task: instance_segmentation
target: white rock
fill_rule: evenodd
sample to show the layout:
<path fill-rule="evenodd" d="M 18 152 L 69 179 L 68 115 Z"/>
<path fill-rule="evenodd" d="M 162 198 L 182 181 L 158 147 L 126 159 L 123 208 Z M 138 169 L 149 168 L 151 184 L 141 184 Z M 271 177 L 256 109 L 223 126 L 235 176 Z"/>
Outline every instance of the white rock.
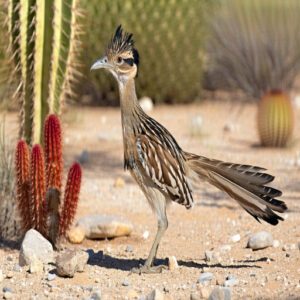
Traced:
<path fill-rule="evenodd" d="M 43 237 L 40 233 L 33 229 L 30 229 L 25 235 L 23 242 L 22 241 L 19 257 L 19 265 L 22 266 L 29 265 L 30 267 L 31 262 L 36 263 L 36 260 L 38 260 L 45 264 L 51 263 L 55 261 L 54 256 L 53 248 L 50 242 Z"/>
<path fill-rule="evenodd" d="M 215 287 L 211 293 L 208 299 L 209 300 L 231 300 L 231 290 L 229 288 L 225 287 Z"/>
<path fill-rule="evenodd" d="M 168 266 L 170 271 L 172 271 L 178 268 L 178 265 L 177 260 L 175 256 L 171 256 L 169 257 L 168 258 Z"/>
<path fill-rule="evenodd" d="M 247 247 L 252 249 L 255 250 L 263 249 L 269 247 L 273 246 L 273 239 L 272 235 L 268 232 L 264 231 L 261 231 L 251 236 L 248 241 Z"/>
<path fill-rule="evenodd" d="M 220 262 L 221 260 L 221 258 L 219 252 L 211 251 L 205 251 L 205 260 L 208 262 Z"/>
<path fill-rule="evenodd" d="M 224 286 L 227 287 L 231 287 L 237 285 L 239 283 L 238 279 L 236 279 L 233 275 L 229 275 L 226 279 L 224 283 Z"/>
<path fill-rule="evenodd" d="M 139 101 L 139 103 L 142 108 L 146 113 L 152 111 L 154 106 L 152 99 L 149 97 L 142 97 Z"/>
<path fill-rule="evenodd" d="M 196 282 L 203 284 L 210 282 L 212 279 L 213 281 L 214 276 L 213 274 L 209 272 L 204 272 L 206 273 L 202 273 L 198 279 L 198 281 Z"/>
<path fill-rule="evenodd" d="M 29 265 L 29 272 L 32 273 L 42 273 L 44 268 L 43 262 L 36 257 L 32 257 Z"/>
<path fill-rule="evenodd" d="M 159 290 L 158 289 L 154 289 L 147 297 L 146 299 L 149 300 L 164 300 L 165 298 L 164 294 Z"/>
<path fill-rule="evenodd" d="M 222 252 L 227 252 L 231 251 L 231 246 L 226 244 L 227 245 L 223 245 L 218 249 Z"/>
<path fill-rule="evenodd" d="M 230 240 L 235 243 L 240 241 L 241 237 L 240 238 L 240 234 L 236 234 L 232 236 L 231 236 Z"/>
<path fill-rule="evenodd" d="M 273 246 L 274 248 L 278 248 L 280 245 L 280 244 L 279 240 L 274 240 L 273 242 Z"/>
<path fill-rule="evenodd" d="M 147 230 L 143 232 L 142 236 L 144 240 L 148 239 L 150 235 L 149 231 Z"/>
<path fill-rule="evenodd" d="M 78 220 L 76 227 L 79 226 L 85 230 L 85 234 L 87 238 L 93 239 L 104 238 L 112 238 L 122 236 L 126 236 L 130 235 L 133 229 L 133 225 L 128 221 L 116 216 L 98 215 L 89 215 Z"/>

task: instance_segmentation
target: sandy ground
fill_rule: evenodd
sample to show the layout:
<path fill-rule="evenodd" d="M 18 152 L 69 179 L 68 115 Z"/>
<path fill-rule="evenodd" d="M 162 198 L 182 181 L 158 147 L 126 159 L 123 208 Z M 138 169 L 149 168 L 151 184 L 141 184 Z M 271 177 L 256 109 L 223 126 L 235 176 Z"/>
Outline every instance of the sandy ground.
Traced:
<path fill-rule="evenodd" d="M 52 281 L 47 281 L 48 270 L 42 275 L 29 274 L 24 270 L 17 272 L 13 269 L 18 260 L 18 250 L 0 249 L 0 265 L 4 273 L 11 275 L 0 283 L 0 294 L 3 287 L 12 288 L 14 299 L 88 299 L 95 290 L 101 290 L 103 299 L 129 299 L 135 295 L 139 297 L 146 296 L 155 288 L 163 292 L 167 299 L 190 299 L 191 293 L 195 295 L 200 294 L 201 288 L 197 281 L 202 271 L 214 273 L 215 279 L 204 288 L 206 292 L 212 290 L 217 281 L 222 283 L 228 275 L 234 275 L 240 282 L 231 288 L 232 299 L 300 299 L 300 249 L 283 251 L 283 245 L 296 244 L 300 243 L 300 166 L 295 163 L 300 156 L 299 140 L 300 121 L 295 130 L 295 143 L 288 149 L 268 149 L 257 147 L 258 141 L 255 123 L 255 106 L 247 104 L 242 107 L 231 103 L 211 102 L 197 105 L 155 108 L 151 115 L 167 127 L 174 135 L 183 149 L 206 156 L 228 161 L 259 165 L 268 168 L 270 173 L 277 176 L 274 185 L 285 192 L 283 198 L 290 209 L 284 215 L 285 221 L 274 227 L 265 223 L 259 224 L 223 193 L 204 183 L 200 183 L 201 189 L 195 193 L 195 207 L 190 211 L 177 204 L 170 205 L 168 213 L 169 227 L 159 248 L 158 257 L 164 259 L 169 256 L 176 256 L 180 267 L 173 271 L 165 271 L 161 274 L 143 275 L 130 274 L 130 268 L 138 266 L 141 261 L 146 258 L 156 231 L 156 220 L 142 194 L 128 174 L 124 173 L 119 108 L 73 108 L 68 110 L 64 117 L 64 152 L 66 167 L 85 149 L 89 152 L 89 161 L 83 165 L 84 176 L 77 218 L 92 213 L 119 215 L 125 217 L 135 225 L 132 236 L 110 240 L 85 241 L 79 246 L 68 244 L 69 248 L 76 247 L 90 250 L 91 258 L 84 273 L 77 273 L 73 279 L 56 278 Z M 249 235 L 262 230 L 269 231 L 280 244 L 278 248 L 269 248 L 254 252 L 246 247 Z M 204 260 L 204 251 L 213 249 L 217 251 L 222 245 L 230 245 L 232 250 L 220 254 L 222 260 L 218 263 L 209 263 Z M 201 115 L 203 120 L 203 126 L 201 134 L 197 136 L 191 136 L 191 117 Z M 8 116 L 9 124 L 8 132 L 14 135 L 16 115 L 12 114 Z M 126 182 L 123 188 L 114 188 L 114 182 L 119 176 Z M 242 239 L 234 244 L 229 237 L 239 233 Z M 233 124 L 230 133 L 223 130 L 225 124 Z M 141 236 L 147 229 L 151 234 L 145 241 Z M 133 252 L 126 252 L 127 246 L 132 246 Z M 300 118 L 299 109 L 296 120 Z"/>

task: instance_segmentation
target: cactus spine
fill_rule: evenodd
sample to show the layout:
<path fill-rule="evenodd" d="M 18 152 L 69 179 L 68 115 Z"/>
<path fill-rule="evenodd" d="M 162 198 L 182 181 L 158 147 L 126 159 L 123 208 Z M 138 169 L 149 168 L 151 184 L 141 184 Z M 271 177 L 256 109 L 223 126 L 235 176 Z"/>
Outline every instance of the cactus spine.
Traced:
<path fill-rule="evenodd" d="M 76 54 L 73 50 L 76 43 L 78 29 L 77 22 L 77 4 L 78 0 L 45 0 L 41 1 L 33 0 L 9 0 L 9 8 L 8 13 L 9 17 L 10 47 L 16 68 L 21 88 L 22 93 L 16 93 L 21 99 L 22 106 L 21 135 L 25 139 L 28 144 L 37 143 L 41 143 L 43 123 L 48 112 L 59 114 L 61 110 L 61 102 L 70 91 L 75 72 L 70 71 L 76 58 Z"/>
<path fill-rule="evenodd" d="M 291 139 L 293 131 L 294 123 L 294 118 L 292 105 L 289 96 L 278 90 L 274 90 L 264 95 L 259 104 L 258 111 L 258 130 L 262 146 L 275 147 L 283 147 L 287 146 Z"/>
<path fill-rule="evenodd" d="M 62 172 L 63 171 L 61 126 L 58 117 L 54 115 L 49 115 L 46 119 L 44 129 L 44 138 L 45 152 L 39 144 L 32 147 L 31 160 L 29 164 L 29 148 L 25 141 L 21 140 L 17 145 L 15 165 L 17 178 L 18 205 L 24 232 L 30 228 L 35 228 L 49 239 L 55 246 L 59 237 L 65 235 L 71 224 L 75 215 L 79 196 L 81 181 L 81 168 L 78 163 L 74 163 L 70 169 L 65 189 L 63 204 L 61 206 Z"/>

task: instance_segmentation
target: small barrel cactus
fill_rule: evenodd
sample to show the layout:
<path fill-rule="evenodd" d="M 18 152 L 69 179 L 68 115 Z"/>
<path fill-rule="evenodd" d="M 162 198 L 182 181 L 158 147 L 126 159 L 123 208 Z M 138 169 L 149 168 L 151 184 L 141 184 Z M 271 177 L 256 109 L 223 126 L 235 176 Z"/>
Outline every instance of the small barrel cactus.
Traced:
<path fill-rule="evenodd" d="M 259 104 L 258 111 L 258 131 L 260 138 L 262 146 L 273 147 L 283 147 L 287 146 L 291 139 L 293 131 L 294 123 L 294 117 L 292 105 L 289 96 L 280 90 L 273 90 L 263 96 Z"/>

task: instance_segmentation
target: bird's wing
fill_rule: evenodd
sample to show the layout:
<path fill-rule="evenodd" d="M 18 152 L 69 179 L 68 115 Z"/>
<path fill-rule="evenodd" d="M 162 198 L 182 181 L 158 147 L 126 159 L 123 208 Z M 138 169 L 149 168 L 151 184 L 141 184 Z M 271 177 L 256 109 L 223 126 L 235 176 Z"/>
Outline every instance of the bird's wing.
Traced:
<path fill-rule="evenodd" d="M 146 135 L 137 135 L 136 140 L 137 158 L 145 172 L 159 188 L 169 196 L 171 200 L 186 206 L 186 208 L 191 208 L 193 204 L 193 199 L 190 185 L 187 178 L 183 160 L 170 149 L 164 146 L 164 144 L 159 141 L 157 137 L 150 137 Z"/>

